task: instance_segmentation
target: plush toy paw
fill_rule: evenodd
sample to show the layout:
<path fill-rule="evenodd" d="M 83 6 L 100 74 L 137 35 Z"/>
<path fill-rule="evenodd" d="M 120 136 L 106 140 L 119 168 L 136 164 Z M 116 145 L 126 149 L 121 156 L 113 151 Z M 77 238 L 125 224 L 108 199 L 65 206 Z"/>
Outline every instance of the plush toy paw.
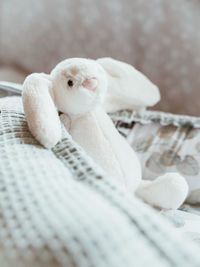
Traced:
<path fill-rule="evenodd" d="M 70 131 L 71 125 L 71 121 L 70 117 L 66 114 L 61 114 L 60 117 L 61 122 L 62 122 L 65 127 L 66 130 L 69 131 Z"/>
<path fill-rule="evenodd" d="M 180 174 L 176 173 L 168 173 L 164 175 L 157 178 L 156 180 L 152 181 L 142 181 L 141 185 L 138 189 L 136 193 L 137 196 L 141 198 L 146 202 L 153 206 L 164 209 L 177 209 L 184 201 L 187 196 L 188 192 L 188 187 L 187 183 L 184 178 Z"/>

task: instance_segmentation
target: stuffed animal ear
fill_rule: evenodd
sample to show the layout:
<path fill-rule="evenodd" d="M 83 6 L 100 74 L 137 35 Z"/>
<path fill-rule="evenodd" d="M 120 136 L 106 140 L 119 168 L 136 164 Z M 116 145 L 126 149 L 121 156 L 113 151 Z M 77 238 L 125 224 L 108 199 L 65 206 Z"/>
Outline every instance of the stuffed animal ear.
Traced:
<path fill-rule="evenodd" d="M 145 108 L 145 107 L 154 105 L 160 100 L 160 96 L 159 89 L 145 76 L 140 72 L 130 65 L 126 63 L 115 60 L 111 58 L 101 58 L 96 60 L 104 69 L 106 71 L 108 79 L 108 90 L 107 95 L 105 99 L 104 105 L 106 112 L 112 112 L 123 109 L 130 109 L 132 110 Z"/>
<path fill-rule="evenodd" d="M 23 100 L 24 110 L 27 120 L 29 128 L 34 137 L 44 146 L 47 148 L 53 147 L 61 138 L 61 125 L 58 114 L 57 110 L 53 101 L 52 86 L 52 82 L 50 76 L 42 73 L 35 73 L 28 76 L 25 80 L 23 86 L 22 98 Z"/>

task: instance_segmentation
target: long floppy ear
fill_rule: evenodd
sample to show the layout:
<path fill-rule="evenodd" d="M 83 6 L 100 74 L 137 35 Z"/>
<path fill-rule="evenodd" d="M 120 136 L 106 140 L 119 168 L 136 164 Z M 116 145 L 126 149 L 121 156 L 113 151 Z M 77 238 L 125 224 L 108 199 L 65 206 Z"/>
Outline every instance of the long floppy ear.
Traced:
<path fill-rule="evenodd" d="M 52 84 L 50 76 L 43 73 L 35 73 L 28 76 L 25 80 L 23 86 L 23 90 L 22 95 L 24 110 L 27 120 L 29 128 L 34 137 L 44 146 L 47 148 L 53 147 L 61 138 L 61 125 L 57 111 L 55 105 L 53 101 L 52 88 Z"/>
<path fill-rule="evenodd" d="M 130 65 L 126 63 L 109 58 L 101 58 L 96 60 L 104 69 L 106 71 L 108 79 L 108 92 L 104 104 L 105 110 L 108 112 L 112 112 L 123 109 L 131 109 L 131 110 L 144 108 L 148 106 L 152 106 L 156 104 L 160 100 L 160 96 L 159 89 L 145 76 L 140 72 Z"/>

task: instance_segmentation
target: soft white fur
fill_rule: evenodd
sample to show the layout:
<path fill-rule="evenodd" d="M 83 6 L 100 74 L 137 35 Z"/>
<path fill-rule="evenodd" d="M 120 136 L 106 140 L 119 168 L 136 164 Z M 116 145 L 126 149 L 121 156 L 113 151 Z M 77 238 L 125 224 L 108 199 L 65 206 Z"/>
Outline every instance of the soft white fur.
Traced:
<path fill-rule="evenodd" d="M 35 73 L 28 76 L 25 80 L 23 86 L 23 97 L 24 111 L 26 115 L 29 128 L 31 132 L 39 142 L 48 148 L 53 147 L 60 140 L 61 136 L 61 127 L 57 110 L 55 106 L 53 97 L 52 92 L 52 82 L 50 76 L 42 73 L 40 74 Z"/>
<path fill-rule="evenodd" d="M 164 175 L 159 177 L 153 181 L 149 181 L 143 180 L 140 185 L 136 192 L 137 197 L 138 196 L 148 203 L 156 207 L 161 207 L 167 209 L 176 209 L 183 203 L 183 199 L 187 196 L 188 192 L 188 186 L 185 180 L 180 174 L 176 173 L 167 173 Z"/>
<path fill-rule="evenodd" d="M 24 108 L 30 130 L 37 140 L 47 148 L 51 148 L 60 140 L 61 132 L 61 126 L 57 111 L 58 110 L 62 112 L 61 119 L 66 128 L 76 142 L 80 144 L 85 150 L 111 177 L 149 203 L 155 206 L 168 209 L 174 209 L 180 206 L 187 195 L 188 187 L 183 177 L 175 173 L 167 174 L 159 178 L 152 182 L 141 182 L 141 167 L 138 159 L 135 153 L 122 136 L 118 132 L 102 106 L 106 95 L 107 86 L 118 99 L 113 106 L 109 104 L 106 110 L 113 110 L 113 107 L 124 108 L 131 108 L 131 102 L 129 98 L 135 102 L 138 98 L 138 105 L 145 106 L 158 100 L 159 96 L 157 87 L 148 87 L 148 83 L 144 82 L 147 86 L 144 90 L 149 88 L 149 92 L 154 92 L 152 96 L 146 97 L 136 93 L 137 90 L 133 90 L 133 98 L 131 90 L 131 80 L 134 87 L 134 78 L 130 77 L 134 71 L 129 71 L 130 67 L 123 63 L 111 59 L 102 59 L 103 64 L 99 64 L 100 60 L 97 61 L 88 59 L 76 58 L 65 60 L 57 65 L 50 75 L 40 74 L 33 74 L 27 77 L 24 83 L 23 90 L 23 98 Z M 117 88 L 117 82 L 112 81 L 105 69 L 107 60 L 109 69 L 112 61 L 112 73 L 119 73 L 117 80 L 120 84 Z M 128 80 L 127 91 L 122 92 L 126 86 L 125 82 L 126 78 Z M 142 85 L 142 77 L 140 73 L 139 78 Z M 143 96 L 145 100 L 142 102 Z"/>
<path fill-rule="evenodd" d="M 96 61 L 102 65 L 106 72 L 108 81 L 108 91 L 104 103 L 104 107 L 107 112 L 113 112 L 118 110 L 127 109 L 135 110 L 136 109 L 142 109 L 148 106 L 152 106 L 156 104 L 160 100 L 160 96 L 159 89 L 144 75 L 129 64 L 115 60 L 111 58 L 101 58 Z"/>

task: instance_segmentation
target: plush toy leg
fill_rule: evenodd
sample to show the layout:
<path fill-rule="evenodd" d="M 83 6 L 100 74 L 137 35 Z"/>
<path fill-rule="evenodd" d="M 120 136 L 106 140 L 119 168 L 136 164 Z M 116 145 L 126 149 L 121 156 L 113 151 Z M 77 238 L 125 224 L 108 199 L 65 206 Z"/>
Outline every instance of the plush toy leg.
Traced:
<path fill-rule="evenodd" d="M 61 136 L 61 125 L 56 107 L 55 107 L 51 93 L 52 82 L 51 81 L 50 76 L 42 73 L 35 73 L 28 76 L 24 82 L 23 87 L 23 92 L 22 97 L 23 99 L 24 109 L 28 124 L 31 132 L 38 141 L 47 148 L 51 148 L 60 140 Z"/>
<path fill-rule="evenodd" d="M 185 180 L 182 176 L 177 173 L 168 173 L 164 175 L 157 178 L 156 180 L 152 181 L 142 181 L 140 187 L 136 190 L 136 195 L 141 198 L 150 205 L 164 209 L 177 209 L 184 201 L 188 193 L 188 186 Z"/>

